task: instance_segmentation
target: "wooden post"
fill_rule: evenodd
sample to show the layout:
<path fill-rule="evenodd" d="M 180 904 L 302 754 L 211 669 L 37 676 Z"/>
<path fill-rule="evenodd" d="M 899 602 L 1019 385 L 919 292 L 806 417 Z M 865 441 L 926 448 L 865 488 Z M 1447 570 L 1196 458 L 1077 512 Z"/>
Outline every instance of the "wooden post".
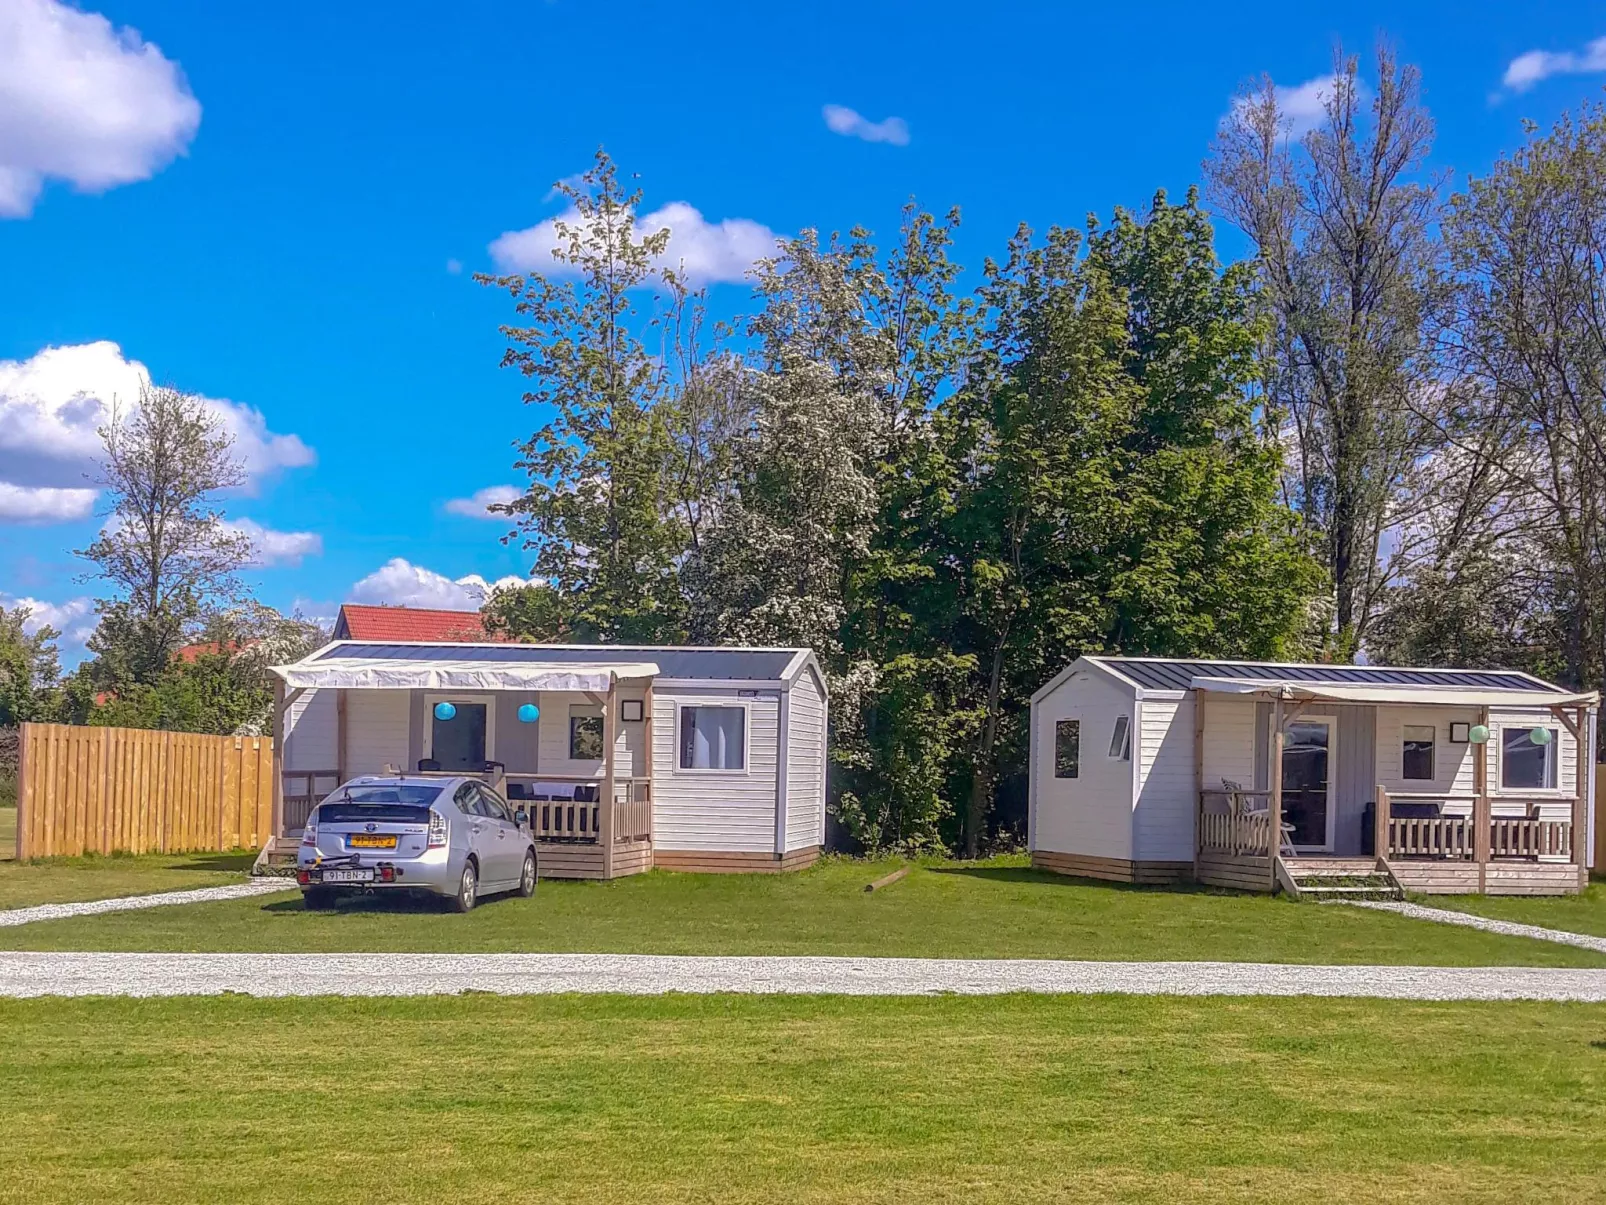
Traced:
<path fill-rule="evenodd" d="M 1387 790 L 1382 784 L 1377 784 L 1374 808 L 1374 856 L 1386 862 L 1389 852 L 1390 812 L 1391 804 Z"/>
<path fill-rule="evenodd" d="M 19 724 L 19 759 L 17 789 L 17 811 L 14 856 L 19 862 L 31 856 L 27 845 L 30 835 L 30 817 L 33 796 L 31 776 L 34 760 L 30 752 L 35 726 L 29 723 Z"/>
<path fill-rule="evenodd" d="M 1274 892 L 1277 886 L 1276 863 L 1280 856 L 1282 813 L 1284 726 L 1284 705 L 1280 690 L 1274 706 L 1273 729 L 1270 753 L 1269 780 L 1270 797 L 1269 802 L 1269 880 L 1271 888 Z"/>
<path fill-rule="evenodd" d="M 1488 740 L 1477 746 L 1474 761 L 1474 792 L 1473 843 L 1474 859 L 1478 868 L 1478 890 L 1480 894 L 1486 892 L 1487 868 L 1491 854 L 1492 815 L 1488 787 Z M 1488 730 L 1489 710 L 1486 706 L 1479 708 L 1477 723 Z"/>
<path fill-rule="evenodd" d="M 617 677 L 611 677 L 605 701 L 604 722 L 604 779 L 601 806 L 599 810 L 599 839 L 602 846 L 603 878 L 610 881 L 613 876 L 614 849 L 615 771 L 615 751 L 619 705 Z"/>
<path fill-rule="evenodd" d="M 344 688 L 336 690 L 337 724 L 337 737 L 336 766 L 338 783 L 345 783 L 347 776 L 348 759 L 347 755 L 348 743 L 347 692 Z"/>
<path fill-rule="evenodd" d="M 272 837 L 283 836 L 284 808 L 283 774 L 284 764 L 284 723 L 285 689 L 283 680 L 275 676 L 273 688 L 272 737 L 273 741 L 272 758 Z"/>

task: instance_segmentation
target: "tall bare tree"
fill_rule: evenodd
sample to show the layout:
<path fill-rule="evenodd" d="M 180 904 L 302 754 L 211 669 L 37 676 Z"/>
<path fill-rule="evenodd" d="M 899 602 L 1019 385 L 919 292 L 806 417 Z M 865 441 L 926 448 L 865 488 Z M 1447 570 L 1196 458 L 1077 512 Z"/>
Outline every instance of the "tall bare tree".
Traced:
<path fill-rule="evenodd" d="M 1449 435 L 1460 449 L 1476 438 L 1489 448 L 1503 496 L 1517 500 L 1529 518 L 1530 563 L 1546 567 L 1563 655 L 1559 671 L 1573 683 L 1599 685 L 1606 680 L 1606 110 L 1590 106 L 1577 122 L 1565 116 L 1547 136 L 1530 129 L 1528 145 L 1499 161 L 1488 177 L 1474 180 L 1456 200 L 1445 229 L 1459 288 L 1449 334 L 1459 378 Z"/>
<path fill-rule="evenodd" d="M 217 606 L 235 602 L 241 594 L 237 574 L 253 555 L 250 538 L 226 526 L 216 495 L 244 482 L 244 469 L 218 416 L 199 398 L 168 387 L 143 387 L 138 404 L 127 412 L 115 407 L 109 423 L 99 430 L 104 449 L 99 482 L 113 500 L 108 520 L 94 543 L 76 553 L 94 565 L 88 577 L 109 583 L 115 596 L 100 603 L 101 625 L 88 647 L 106 662 L 110 677 L 149 683 L 159 676 L 187 630 Z"/>
<path fill-rule="evenodd" d="M 1290 445 L 1289 500 L 1321 536 L 1334 588 L 1337 652 L 1347 656 L 1363 641 L 1386 577 L 1378 552 L 1385 532 L 1399 521 L 1399 498 L 1409 473 L 1433 439 L 1434 425 L 1418 416 L 1425 398 L 1432 398 L 1437 374 L 1427 322 L 1437 291 L 1435 225 L 1440 209 L 1439 186 L 1420 177 L 1433 138 L 1433 122 L 1421 104 L 1418 72 L 1379 47 L 1375 95 L 1361 81 L 1356 58 L 1337 52 L 1320 122 L 1299 139 L 1270 78 L 1242 92 L 1225 121 L 1206 169 L 1211 202 L 1255 243 L 1263 299 L 1273 319 L 1269 338 L 1264 419 L 1273 435 Z"/>

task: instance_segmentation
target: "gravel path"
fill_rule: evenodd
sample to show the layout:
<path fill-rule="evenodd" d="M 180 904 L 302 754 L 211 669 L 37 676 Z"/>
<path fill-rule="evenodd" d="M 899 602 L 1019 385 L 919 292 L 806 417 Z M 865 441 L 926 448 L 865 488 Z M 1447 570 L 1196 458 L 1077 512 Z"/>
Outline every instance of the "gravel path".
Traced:
<path fill-rule="evenodd" d="M 1538 926 L 1494 919 L 1447 909 L 1436 908 L 1408 902 L 1351 900 L 1340 902 L 1346 905 L 1391 912 L 1411 918 L 1478 929 L 1497 934 L 1549 941 L 1606 953 L 1606 937 L 1581 934 Z"/>
<path fill-rule="evenodd" d="M 1104 993 L 1182 995 L 1335 996 L 1422 1000 L 1503 1000 L 1606 1001 L 1606 969 L 1329 966 L 1199 962 L 1124 963 L 1026 960 L 514 954 L 192 954 L 0 952 L 0 995 L 16 997 L 51 995 L 175 996 L 234 992 L 258 996 L 449 994 L 473 990 L 500 994 L 713 992 L 878 995 L 1041 993 Z"/>
<path fill-rule="evenodd" d="M 294 882 L 283 879 L 254 879 L 248 882 L 222 886 L 98 900 L 94 901 L 47 904 L 9 910 L 0 911 L 0 927 L 16 926 L 35 922 L 112 912 L 233 899 L 296 889 Z"/>

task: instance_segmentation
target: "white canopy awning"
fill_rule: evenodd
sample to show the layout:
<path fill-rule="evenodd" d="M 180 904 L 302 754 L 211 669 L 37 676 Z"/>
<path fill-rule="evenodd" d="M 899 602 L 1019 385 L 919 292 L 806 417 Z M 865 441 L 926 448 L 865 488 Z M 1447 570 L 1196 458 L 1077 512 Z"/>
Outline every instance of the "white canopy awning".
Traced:
<path fill-rule="evenodd" d="M 1276 697 L 1298 702 L 1319 701 L 1342 703 L 1407 704 L 1477 707 L 1546 707 L 1594 705 L 1600 697 L 1594 692 L 1573 693 L 1556 690 L 1521 690 L 1517 689 L 1403 685 L 1383 683 L 1335 683 L 1261 679 L 1195 676 L 1190 683 L 1193 688 L 1214 693 Z"/>
<path fill-rule="evenodd" d="M 594 664 L 547 662 L 471 660 L 454 661 L 331 657 L 271 668 L 290 689 L 389 689 L 606 692 L 616 680 L 654 678 L 660 670 L 654 662 Z"/>

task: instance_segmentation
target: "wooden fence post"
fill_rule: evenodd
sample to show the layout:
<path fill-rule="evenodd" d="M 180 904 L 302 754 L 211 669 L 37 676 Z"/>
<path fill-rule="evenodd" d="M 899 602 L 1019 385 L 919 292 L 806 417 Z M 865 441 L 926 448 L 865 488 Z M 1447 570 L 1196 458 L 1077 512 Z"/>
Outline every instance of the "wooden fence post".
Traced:
<path fill-rule="evenodd" d="M 1276 863 L 1280 855 L 1282 815 L 1284 728 L 1284 705 L 1280 689 L 1274 708 L 1269 774 L 1270 793 L 1269 804 L 1269 830 L 1267 834 L 1270 888 L 1275 892 L 1277 884 Z"/>
<path fill-rule="evenodd" d="M 602 845 L 603 878 L 610 881 L 613 876 L 615 813 L 615 747 L 618 731 L 618 703 L 617 678 L 611 676 L 605 700 L 604 733 L 604 765 L 602 797 L 599 813 L 598 838 Z"/>
<path fill-rule="evenodd" d="M 1387 861 L 1390 850 L 1390 819 L 1391 803 L 1387 789 L 1381 784 L 1377 784 L 1374 808 L 1374 853 L 1377 858 Z"/>
<path fill-rule="evenodd" d="M 32 782 L 35 758 L 30 748 L 35 738 L 36 724 L 24 723 L 19 726 L 19 750 L 17 816 L 14 853 L 17 860 L 22 861 L 29 857 L 28 840 L 30 835 L 33 787 Z"/>

